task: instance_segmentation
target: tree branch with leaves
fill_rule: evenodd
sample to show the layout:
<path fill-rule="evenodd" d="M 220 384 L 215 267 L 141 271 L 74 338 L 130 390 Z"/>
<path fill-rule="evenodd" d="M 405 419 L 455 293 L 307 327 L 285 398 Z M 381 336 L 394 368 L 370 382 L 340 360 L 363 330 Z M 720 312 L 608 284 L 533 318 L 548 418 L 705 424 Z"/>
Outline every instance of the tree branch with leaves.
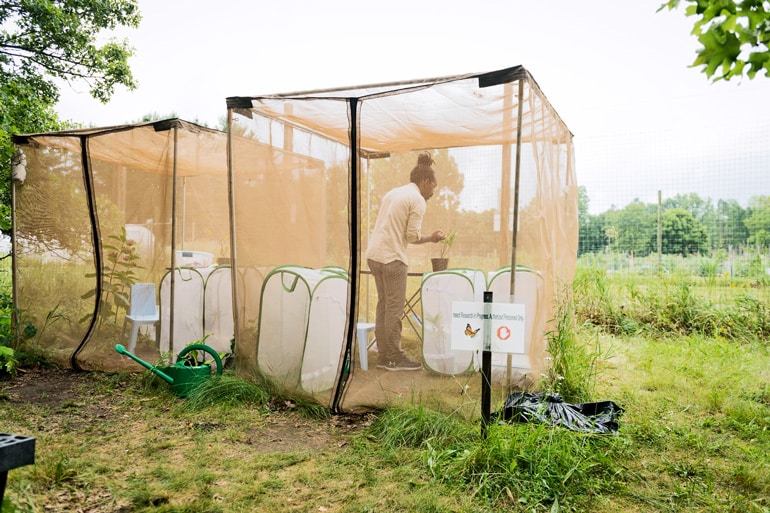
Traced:
<path fill-rule="evenodd" d="M 67 83 L 86 82 L 94 98 L 106 103 L 113 94 L 117 86 L 124 86 L 131 90 L 137 87 L 127 61 L 134 53 L 127 42 L 112 39 L 100 44 L 103 33 L 121 27 L 138 27 L 141 18 L 136 0 L 0 0 L 0 121 L 0 229 L 6 233 L 10 228 L 10 163 L 15 151 L 11 141 L 11 135 L 54 130 L 68 127 L 66 123 L 61 123 L 54 109 L 59 97 L 59 85 L 55 80 L 62 80 Z"/>
<path fill-rule="evenodd" d="M 133 55 L 133 50 L 125 40 L 112 39 L 100 45 L 96 39 L 103 30 L 112 30 L 119 26 L 138 27 L 141 17 L 135 0 L 105 0 L 98 2 L 86 0 L 56 0 L 40 1 L 6 0 L 0 2 L 0 24 L 4 29 L 0 34 L 0 70 L 4 76 L 12 76 L 19 80 L 34 80 L 45 76 L 58 78 L 66 81 L 83 80 L 89 85 L 91 96 L 105 103 L 114 92 L 116 85 L 122 85 L 134 90 L 136 84 L 128 64 L 128 58 Z M 56 92 L 47 99 L 55 101 L 59 89 L 49 88 L 46 93 Z"/>
<path fill-rule="evenodd" d="M 685 15 L 698 17 L 691 32 L 703 46 L 697 52 L 697 57 L 693 63 L 694 67 L 702 66 L 706 76 L 716 81 L 745 76 L 752 80 L 758 73 L 764 73 L 765 77 L 770 78 L 770 0 L 684 0 L 687 5 Z M 670 0 L 661 5 L 659 11 L 666 8 L 672 10 L 680 6 L 681 0 Z"/>

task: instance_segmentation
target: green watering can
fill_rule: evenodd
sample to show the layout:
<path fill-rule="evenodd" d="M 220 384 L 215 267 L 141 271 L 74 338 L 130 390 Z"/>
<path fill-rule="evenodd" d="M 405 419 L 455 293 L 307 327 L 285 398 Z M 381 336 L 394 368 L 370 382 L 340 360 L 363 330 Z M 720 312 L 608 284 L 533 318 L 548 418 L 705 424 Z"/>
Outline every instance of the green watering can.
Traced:
<path fill-rule="evenodd" d="M 128 356 L 166 381 L 171 385 L 174 393 L 180 397 L 186 397 L 196 387 L 211 378 L 211 368 L 210 364 L 194 365 L 189 365 L 186 361 L 182 361 L 182 357 L 195 350 L 201 350 L 212 356 L 217 366 L 216 375 L 221 375 L 223 370 L 221 358 L 214 349 L 204 344 L 192 344 L 182 349 L 177 357 L 177 363 L 172 366 L 166 366 L 160 367 L 152 365 L 126 350 L 123 345 L 118 344 L 114 347 L 118 353 Z"/>

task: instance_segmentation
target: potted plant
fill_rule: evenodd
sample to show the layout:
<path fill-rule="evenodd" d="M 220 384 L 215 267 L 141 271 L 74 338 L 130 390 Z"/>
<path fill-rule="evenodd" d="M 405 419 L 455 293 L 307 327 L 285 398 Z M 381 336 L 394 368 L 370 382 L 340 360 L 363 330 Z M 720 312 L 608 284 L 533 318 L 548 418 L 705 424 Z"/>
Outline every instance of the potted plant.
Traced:
<path fill-rule="evenodd" d="M 440 256 L 437 258 L 431 258 L 431 261 L 433 272 L 441 271 L 448 268 L 449 253 L 456 237 L 457 233 L 455 229 L 451 229 L 443 240 L 438 243 L 440 247 Z"/>

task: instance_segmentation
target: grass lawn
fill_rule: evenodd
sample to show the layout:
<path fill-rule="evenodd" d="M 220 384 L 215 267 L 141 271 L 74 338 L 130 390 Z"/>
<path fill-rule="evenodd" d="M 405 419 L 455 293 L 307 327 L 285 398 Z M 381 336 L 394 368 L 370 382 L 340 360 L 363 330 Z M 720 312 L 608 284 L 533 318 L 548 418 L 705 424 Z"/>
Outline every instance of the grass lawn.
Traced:
<path fill-rule="evenodd" d="M 36 438 L 35 464 L 10 470 L 2 512 L 298 512 L 750 512 L 770 512 L 770 307 L 765 288 L 717 289 L 679 280 L 649 286 L 647 281 L 581 273 L 576 279 L 575 296 L 549 343 L 554 368 L 540 386 L 563 394 L 567 400 L 613 401 L 624 409 L 618 434 L 590 435 L 533 423 L 491 425 L 483 438 L 479 423 L 415 405 L 361 415 L 332 415 L 321 407 L 285 397 L 226 373 L 186 400 L 174 396 L 169 385 L 147 372 L 117 374 L 76 372 L 50 367 L 24 368 L 15 376 L 0 376 L 0 431 Z"/>
<path fill-rule="evenodd" d="M 532 424 L 492 426 L 485 441 L 480 438 L 478 425 L 418 408 L 361 416 L 329 415 L 317 408 L 245 390 L 233 397 L 255 397 L 211 406 L 173 396 L 167 384 L 147 374 L 76 373 L 54 369 L 31 369 L 0 381 L 0 416 L 3 432 L 36 437 L 36 464 L 10 470 L 4 512 L 83 511 L 93 512 L 414 511 L 514 511 L 679 512 L 768 511 L 770 490 L 770 358 L 766 344 L 697 337 L 654 339 L 637 336 L 614 337 L 583 327 L 577 336 L 609 348 L 597 363 L 596 400 L 613 400 L 625 408 L 619 435 L 588 435 Z M 230 377 L 230 387 L 253 386 Z"/>

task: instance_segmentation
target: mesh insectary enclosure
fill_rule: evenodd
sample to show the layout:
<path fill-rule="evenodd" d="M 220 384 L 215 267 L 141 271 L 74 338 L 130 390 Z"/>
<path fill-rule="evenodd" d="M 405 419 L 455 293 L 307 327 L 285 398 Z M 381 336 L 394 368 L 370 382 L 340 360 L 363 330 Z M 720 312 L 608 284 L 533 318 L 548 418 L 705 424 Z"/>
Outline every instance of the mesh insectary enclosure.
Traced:
<path fill-rule="evenodd" d="M 495 290 L 495 300 L 525 304 L 526 355 L 495 355 L 497 395 L 503 400 L 517 372 L 535 380 L 545 368 L 545 339 L 559 286 L 572 281 L 577 251 L 577 196 L 572 135 L 526 69 L 519 66 L 492 72 L 328 90 L 227 99 L 228 133 L 177 120 L 14 137 L 27 162 L 14 176 L 14 291 L 20 314 L 39 328 L 33 341 L 53 359 L 80 368 L 106 369 L 137 368 L 112 348 L 121 341 L 132 283 L 155 283 L 160 325 L 141 328 L 135 351 L 149 361 L 202 338 L 224 352 L 233 339 L 238 373 L 260 373 L 280 385 L 339 411 L 363 410 L 403 400 L 478 412 L 479 384 L 478 355 L 452 351 L 449 319 L 443 320 L 454 296 L 475 299 L 485 286 Z M 419 152 L 431 154 L 438 184 L 423 216 L 423 234 L 438 229 L 456 234 L 452 246 L 435 244 L 410 245 L 401 346 L 410 358 L 425 363 L 419 372 L 391 372 L 378 368 L 378 342 L 356 344 L 356 327 L 373 322 L 378 296 L 364 256 L 384 194 L 407 182 Z M 430 278 L 432 257 L 450 258 L 446 276 L 474 276 L 466 290 L 442 296 L 439 277 Z M 361 351 L 367 351 L 368 367 L 361 367 Z"/>
<path fill-rule="evenodd" d="M 516 287 L 517 296 L 534 289 L 536 297 L 525 299 L 533 319 L 551 319 L 557 284 L 571 282 L 576 259 L 577 235 L 577 200 L 572 135 L 528 72 L 520 66 L 494 72 L 346 88 L 284 94 L 228 98 L 228 140 L 235 278 L 239 283 L 234 299 L 236 350 L 241 371 L 262 369 L 262 360 L 277 351 L 274 345 L 298 346 L 312 342 L 299 329 L 292 339 L 261 336 L 263 331 L 275 329 L 256 297 L 270 271 L 280 266 L 293 265 L 318 270 L 330 267 L 341 269 L 348 281 L 335 301 L 345 307 L 344 329 L 335 331 L 334 340 L 317 338 L 315 342 L 335 346 L 334 381 L 326 391 L 303 387 L 297 373 L 308 362 L 287 366 L 286 375 L 271 374 L 271 378 L 340 410 L 364 409 L 406 399 L 477 410 L 479 375 L 474 370 L 473 355 L 461 355 L 463 361 L 446 367 L 442 362 L 452 354 L 432 335 L 446 329 L 434 318 L 429 324 L 420 295 L 423 274 L 430 271 L 430 258 L 439 256 L 440 247 L 430 244 L 409 247 L 410 276 L 403 320 L 402 346 L 411 358 L 427 363 L 418 373 L 389 372 L 372 365 L 362 370 L 355 337 L 358 322 L 372 322 L 377 301 L 373 282 L 363 258 L 382 196 L 393 187 L 407 183 L 418 152 L 429 152 L 435 162 L 438 190 L 429 202 L 422 227 L 426 234 L 437 228 L 458 233 L 450 254 L 450 268 L 461 268 L 484 276 L 505 266 L 525 266 L 536 274 L 536 286 Z M 545 323 L 530 323 L 524 363 L 516 366 L 531 376 L 538 376 L 545 364 Z M 368 361 L 377 362 L 377 342 L 369 348 Z M 305 360 L 315 353 L 306 349 L 295 357 Z M 507 273 L 509 291 L 517 273 Z M 305 326 L 304 313 L 295 320 Z M 431 294 L 431 304 L 442 302 Z M 497 299 L 508 302 L 515 298 L 510 296 Z"/>
<path fill-rule="evenodd" d="M 26 157 L 25 177 L 14 180 L 14 257 L 15 299 L 21 319 L 38 327 L 34 342 L 54 361 L 84 369 L 116 369 L 137 367 L 116 353 L 113 347 L 125 337 L 124 320 L 130 306 L 130 287 L 135 283 L 154 283 L 161 315 L 165 350 L 177 352 L 203 334 L 203 279 L 194 293 L 185 294 L 186 275 L 166 273 L 173 267 L 185 267 L 197 274 L 210 272 L 215 258 L 230 261 L 230 228 L 227 185 L 226 134 L 175 119 L 149 123 L 18 136 L 13 140 Z M 141 331 L 135 350 L 148 360 L 159 359 L 158 330 L 150 327 Z M 171 324 L 200 323 L 191 336 L 171 340 L 180 329 L 169 329 Z M 202 299 L 185 309 L 175 303 L 189 301 L 191 294 Z M 229 341 L 233 330 L 216 335 Z"/>

